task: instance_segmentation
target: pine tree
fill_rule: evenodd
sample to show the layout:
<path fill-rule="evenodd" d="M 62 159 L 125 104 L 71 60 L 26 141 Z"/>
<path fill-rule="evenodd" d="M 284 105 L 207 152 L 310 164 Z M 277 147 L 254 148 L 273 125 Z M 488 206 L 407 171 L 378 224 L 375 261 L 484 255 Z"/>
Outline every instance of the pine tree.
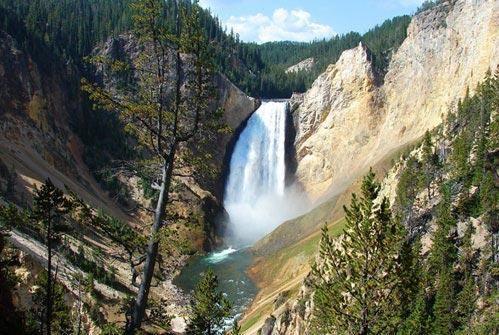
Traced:
<path fill-rule="evenodd" d="M 241 326 L 239 325 L 237 320 L 234 320 L 233 325 L 231 329 L 230 335 L 241 335 Z"/>
<path fill-rule="evenodd" d="M 423 316 L 422 313 L 426 310 L 425 306 L 426 300 L 425 298 L 423 282 L 425 278 L 425 271 L 423 262 L 421 258 L 421 243 L 418 239 L 414 242 L 407 240 L 403 244 L 400 253 L 400 260 L 401 266 L 400 270 L 401 284 L 397 291 L 398 300 L 401 307 L 400 314 L 401 329 L 403 329 L 402 334 L 413 334 L 407 329 L 414 329 L 415 326 L 420 326 L 420 320 Z M 414 313 L 415 309 L 419 312 Z"/>
<path fill-rule="evenodd" d="M 12 228 L 22 226 L 25 220 L 24 215 L 13 205 L 4 206 L 0 204 L 0 316 L 0 334 L 24 334 L 23 314 L 15 308 L 13 297 L 13 290 L 17 282 L 14 272 L 8 267 L 15 266 L 19 266 L 19 259 L 14 255 L 6 252 L 7 242 L 7 238 L 10 234 Z"/>
<path fill-rule="evenodd" d="M 462 240 L 459 259 L 459 267 L 461 275 L 461 289 L 457 296 L 457 301 L 456 312 L 460 327 L 465 327 L 469 322 L 474 311 L 477 298 L 477 290 L 473 274 L 476 264 L 476 253 L 473 248 L 472 241 L 472 236 L 474 232 L 474 226 L 469 222 Z"/>
<path fill-rule="evenodd" d="M 422 152 L 423 152 L 422 157 L 423 173 L 422 175 L 423 179 L 423 183 L 427 190 L 428 201 L 432 198 L 431 188 L 431 184 L 435 178 L 438 165 L 438 156 L 435 152 L 432 141 L 431 135 L 429 131 L 426 131 L 423 139 Z"/>
<path fill-rule="evenodd" d="M 212 269 L 208 269 L 198 283 L 193 294 L 193 299 L 191 303 L 192 312 L 192 316 L 187 327 L 187 334 L 192 335 L 209 335 L 224 334 L 223 327 L 224 321 L 230 316 L 231 305 L 228 300 L 224 297 L 223 293 L 218 291 L 218 280 Z"/>
<path fill-rule="evenodd" d="M 490 216 L 496 215 L 499 210 L 499 207 L 497 199 L 499 198 L 499 191 L 495 183 L 493 173 L 487 170 L 482 179 L 479 187 L 480 189 L 479 200 L 480 198 L 480 206 L 483 212 Z"/>
<path fill-rule="evenodd" d="M 50 179 L 47 179 L 40 189 L 36 189 L 35 193 L 33 207 L 33 217 L 42 227 L 45 232 L 45 241 L 47 248 L 47 277 L 45 290 L 46 298 L 45 322 L 46 334 L 50 335 L 52 330 L 53 311 L 53 299 L 54 287 L 52 271 L 52 253 L 54 244 L 59 238 L 61 234 L 68 228 L 64 221 L 64 216 L 71 210 L 71 202 L 65 198 L 63 192 L 54 186 Z"/>
<path fill-rule="evenodd" d="M 412 213 L 412 208 L 420 188 L 421 181 L 420 174 L 421 167 L 419 162 L 414 156 L 410 156 L 407 161 L 399 179 L 397 187 L 396 208 L 397 211 L 402 217 L 405 223 L 410 220 Z"/>
<path fill-rule="evenodd" d="M 433 308 L 434 319 L 432 327 L 432 334 L 453 334 L 456 322 L 456 316 L 454 315 L 455 299 L 455 283 L 454 274 L 451 268 L 447 267 L 440 271 L 436 280 L 436 287 L 435 302 Z"/>
<path fill-rule="evenodd" d="M 91 99 L 102 108 L 119 114 L 129 131 L 152 156 L 158 167 L 160 178 L 158 195 L 138 293 L 127 323 L 127 334 L 134 334 L 140 327 L 145 313 L 159 248 L 159 232 L 167 223 L 166 207 L 169 202 L 174 172 L 180 163 L 189 160 L 185 151 L 180 152 L 180 148 L 201 147 L 192 145 L 208 128 L 213 129 L 218 127 L 216 120 L 219 115 L 210 111 L 209 107 L 215 95 L 212 88 L 213 64 L 206 38 L 201 25 L 201 9 L 198 4 L 177 0 L 170 2 L 173 6 L 172 11 L 166 11 L 164 2 L 160 0 L 136 0 L 132 3 L 134 27 L 134 35 L 144 48 L 133 64 L 126 64 L 120 61 L 97 58 L 93 62 L 121 72 L 134 69 L 140 80 L 134 89 L 118 93 L 100 87 L 87 81 L 83 81 L 83 87 L 89 94 Z M 172 15 L 174 25 L 172 29 L 164 19 L 165 10 L 167 15 Z M 190 58 L 186 59 L 181 54 L 188 54 Z"/>
<path fill-rule="evenodd" d="M 50 308 L 52 317 L 50 325 L 50 331 L 56 334 L 71 334 L 73 330 L 71 323 L 71 310 L 66 304 L 64 296 L 65 292 L 64 287 L 58 283 L 54 283 L 50 285 L 50 293 L 46 290 L 48 290 L 49 275 L 46 271 L 42 271 L 39 275 L 35 283 L 36 289 L 32 297 L 33 306 L 29 313 L 28 326 L 29 333 L 38 334 L 48 334 L 49 329 L 46 322 L 46 315 L 49 314 L 48 309 Z M 50 301 L 48 300 L 50 296 Z"/>
<path fill-rule="evenodd" d="M 84 297 L 87 281 L 87 279 L 81 273 L 77 273 L 72 276 L 71 281 L 71 285 L 73 289 L 76 293 L 76 305 L 75 303 L 76 310 L 73 315 L 74 315 L 75 320 L 72 321 L 73 325 L 74 325 L 73 330 L 73 335 L 80 335 L 85 332 L 82 328 L 83 317 Z"/>
<path fill-rule="evenodd" d="M 467 177 L 469 176 L 470 170 L 469 158 L 471 149 L 472 138 L 470 138 L 470 134 L 466 132 L 462 132 L 460 135 L 455 138 L 452 144 L 452 152 L 450 156 L 450 170 L 452 174 L 453 178 L 464 181 L 468 182 Z"/>
<path fill-rule="evenodd" d="M 401 267 L 399 256 L 404 236 L 401 224 L 392 218 L 386 198 L 378 199 L 380 185 L 375 179 L 375 174 L 371 171 L 363 180 L 361 198 L 353 194 L 349 208 L 345 207 L 346 219 L 345 234 L 338 239 L 330 237 L 327 228 L 324 228 L 320 245 L 320 257 L 312 271 L 317 280 L 315 285 L 314 304 L 315 302 L 314 319 L 315 326 L 320 334 L 331 333 L 359 334 L 390 333 L 396 325 L 400 308 L 397 293 L 402 283 L 400 271 Z"/>
<path fill-rule="evenodd" d="M 414 301 L 410 306 L 410 313 L 407 318 L 403 320 L 403 322 L 401 326 L 398 330 L 397 334 L 404 335 L 426 335 L 430 333 L 430 318 L 428 298 L 426 292 L 426 287 L 422 282 L 418 293 Z"/>
<path fill-rule="evenodd" d="M 454 263 L 457 259 L 457 249 L 455 239 L 455 234 L 456 222 L 451 213 L 451 199 L 449 186 L 445 184 L 442 188 L 442 199 L 437 212 L 437 228 L 433 237 L 433 243 L 429 259 L 429 273 L 430 277 L 435 284 L 434 288 L 435 300 L 433 307 L 433 313 L 434 319 L 432 325 L 432 332 L 435 334 L 450 334 L 455 330 L 456 324 L 456 316 L 454 312 L 456 301 L 456 281 L 453 269 Z"/>

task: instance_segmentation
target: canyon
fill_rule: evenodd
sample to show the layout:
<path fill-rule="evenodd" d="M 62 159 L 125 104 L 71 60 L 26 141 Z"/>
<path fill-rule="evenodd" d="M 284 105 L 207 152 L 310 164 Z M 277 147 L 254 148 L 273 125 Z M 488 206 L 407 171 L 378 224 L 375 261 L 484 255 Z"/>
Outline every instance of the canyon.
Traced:
<path fill-rule="evenodd" d="M 179 228 L 180 234 L 191 242 L 190 255 L 176 254 L 165 263 L 177 269 L 166 274 L 167 282 L 152 289 L 153 295 L 165 304 L 173 318 L 173 330 L 182 333 L 188 313 L 187 295 L 171 283 L 190 256 L 229 250 L 223 257 L 228 257 L 237 248 L 251 244 L 252 264 L 241 263 L 257 288 L 256 296 L 240 317 L 244 335 L 307 335 L 307 321 L 311 312 L 310 264 L 315 260 L 321 225 L 327 224 L 339 233 L 344 224 L 342 207 L 359 188 L 361 177 L 372 167 L 383 180 L 383 192 L 393 201 L 400 172 L 391 161 L 424 135 L 442 124 L 464 96 L 469 95 L 488 73 L 495 73 L 499 65 L 499 0 L 453 0 L 440 2 L 432 8 L 415 14 L 407 30 L 407 37 L 391 56 L 386 73 L 380 73 L 373 64 L 373 56 L 365 42 L 346 51 L 317 78 L 306 92 L 293 94 L 287 101 L 264 101 L 248 96 L 222 73 L 214 74 L 213 81 L 217 97 L 212 110 L 223 110 L 222 117 L 230 132 L 213 134 L 208 144 L 210 156 L 204 163 L 217 172 L 213 175 L 196 175 L 195 167 L 186 167 L 182 176 L 175 177 L 176 188 L 171 211 L 179 222 L 195 220 L 195 229 Z M 0 30 L 0 172 L 0 190 L 6 190 L 10 173 L 16 176 L 15 197 L 19 202 L 30 203 L 34 191 L 48 176 L 59 188 L 73 191 L 87 203 L 127 223 L 141 233 L 147 233 L 149 223 L 147 207 L 152 204 L 140 187 L 138 174 L 116 173 L 120 184 L 129 190 L 131 200 L 124 205 L 99 183 L 86 162 L 86 143 L 76 128 L 86 122 L 83 96 L 75 79 L 83 76 L 78 67 L 70 65 L 46 69 L 20 47 L 10 35 Z M 141 46 L 130 33 L 111 37 L 92 51 L 94 55 L 131 61 L 140 55 Z M 130 284 L 127 264 L 115 257 L 118 247 L 104 237 L 90 231 L 84 238 L 86 242 L 102 249 L 106 265 L 117 267 L 117 280 L 124 285 Z M 23 253 L 45 262 L 43 246 L 35 245 L 23 235 L 14 233 L 11 240 Z M 119 86 L 119 79 L 109 74 L 109 69 L 97 69 L 94 74 L 107 88 Z M 103 315 L 117 321 L 125 321 L 112 303 L 103 308 Z M 315 59 L 308 58 L 285 71 L 290 72 L 308 71 Z M 100 290 L 110 298 L 121 294 L 100 285 Z"/>

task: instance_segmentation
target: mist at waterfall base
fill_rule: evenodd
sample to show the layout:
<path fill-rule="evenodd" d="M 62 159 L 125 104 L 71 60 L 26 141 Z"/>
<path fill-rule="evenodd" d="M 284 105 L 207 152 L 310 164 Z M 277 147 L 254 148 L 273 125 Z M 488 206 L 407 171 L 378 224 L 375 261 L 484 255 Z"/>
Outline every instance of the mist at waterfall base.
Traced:
<path fill-rule="evenodd" d="M 270 232 L 283 222 L 304 213 L 309 208 L 307 199 L 292 186 L 286 188 L 286 154 L 285 149 L 287 102 L 279 101 L 268 101 L 262 103 L 261 107 L 252 115 L 238 139 L 231 157 L 229 174 L 224 197 L 224 206 L 229 216 L 228 233 L 226 237 L 233 246 L 239 246 L 250 245 Z"/>

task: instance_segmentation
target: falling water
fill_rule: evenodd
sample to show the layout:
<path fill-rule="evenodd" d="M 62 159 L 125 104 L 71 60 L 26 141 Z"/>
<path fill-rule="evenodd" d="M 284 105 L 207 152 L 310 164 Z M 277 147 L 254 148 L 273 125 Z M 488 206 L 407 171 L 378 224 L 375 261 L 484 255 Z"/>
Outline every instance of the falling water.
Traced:
<path fill-rule="evenodd" d="M 308 202 L 301 194 L 285 186 L 285 144 L 287 103 L 274 101 L 263 102 L 259 109 L 249 119 L 236 144 L 230 162 L 230 173 L 226 185 L 224 205 L 230 217 L 230 236 L 227 237 L 228 249 L 213 252 L 205 257 L 194 257 L 173 282 L 188 293 L 194 288 L 200 276 L 208 267 L 213 268 L 219 279 L 220 287 L 234 305 L 234 317 L 238 317 L 255 296 L 257 288 L 247 275 L 246 271 L 252 262 L 252 254 L 243 246 L 248 246 L 271 231 L 286 220 L 303 213 L 308 207 Z"/>
<path fill-rule="evenodd" d="M 254 113 L 248 121 L 237 142 L 230 163 L 230 172 L 225 191 L 224 204 L 230 218 L 230 230 L 235 241 L 241 244 L 251 243 L 268 233 L 290 216 L 290 204 L 285 197 L 285 146 L 287 102 L 270 101 L 262 103 L 261 107 Z"/>

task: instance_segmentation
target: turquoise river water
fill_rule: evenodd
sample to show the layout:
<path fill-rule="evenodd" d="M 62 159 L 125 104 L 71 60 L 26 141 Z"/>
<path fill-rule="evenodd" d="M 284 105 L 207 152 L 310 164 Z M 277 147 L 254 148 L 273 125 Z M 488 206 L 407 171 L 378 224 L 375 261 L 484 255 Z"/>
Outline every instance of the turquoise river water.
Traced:
<path fill-rule="evenodd" d="M 219 288 L 233 305 L 232 319 L 237 318 L 241 315 L 257 293 L 257 288 L 248 276 L 246 272 L 252 261 L 252 256 L 248 249 L 237 250 L 229 248 L 221 251 L 212 253 L 205 256 L 196 256 L 190 259 L 189 263 L 184 267 L 179 275 L 174 279 L 173 283 L 187 293 L 192 292 L 204 271 L 208 268 L 212 268 L 219 280 Z"/>

